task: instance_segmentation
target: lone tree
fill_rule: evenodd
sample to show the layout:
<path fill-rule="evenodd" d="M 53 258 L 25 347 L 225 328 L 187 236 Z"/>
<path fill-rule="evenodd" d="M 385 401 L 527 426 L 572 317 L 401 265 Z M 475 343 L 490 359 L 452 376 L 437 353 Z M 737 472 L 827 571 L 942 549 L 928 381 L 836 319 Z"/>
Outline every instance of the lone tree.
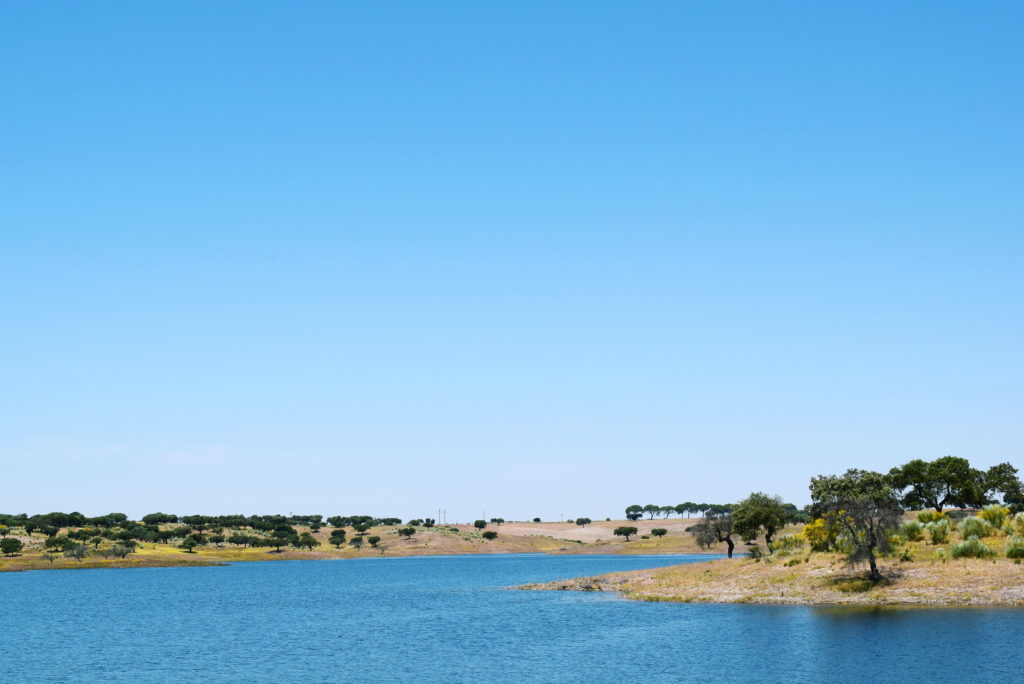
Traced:
<path fill-rule="evenodd" d="M 903 512 L 898 495 L 890 478 L 877 472 L 851 469 L 841 476 L 820 476 L 812 478 L 810 486 L 812 501 L 816 512 L 828 522 L 839 525 L 850 549 L 846 560 L 852 565 L 866 560 L 869 564 L 871 581 L 877 581 L 881 579 L 876 560 L 876 552 L 883 553 L 889 550 L 889 537 L 899 524 Z"/>
<path fill-rule="evenodd" d="M 495 539 L 498 535 L 497 531 L 492 531 L 488 530 L 483 532 L 482 536 L 484 539 L 489 541 Z"/>
<path fill-rule="evenodd" d="M 416 529 L 413 527 L 405 527 L 398 530 L 398 534 L 406 538 L 410 538 L 412 536 L 416 533 Z"/>
<path fill-rule="evenodd" d="M 641 518 L 643 514 L 643 507 L 639 505 L 630 505 L 625 509 L 626 519 L 633 521 L 637 520 Z"/>
<path fill-rule="evenodd" d="M 616 536 L 624 536 L 626 541 L 629 542 L 629 537 L 638 534 L 638 528 L 631 526 L 621 526 L 616 528 L 612 533 Z"/>
<path fill-rule="evenodd" d="M 584 527 L 592 523 L 591 519 L 584 517 L 575 519 L 575 524 L 578 526 Z"/>
<path fill-rule="evenodd" d="M 704 548 L 710 548 L 714 543 L 727 543 L 727 557 L 732 559 L 735 543 L 732 537 L 736 532 L 732 512 L 720 509 L 728 508 L 724 506 L 714 510 L 710 508 L 705 511 L 704 517 L 693 527 L 689 528 L 697 543 Z"/>
<path fill-rule="evenodd" d="M 746 539 L 753 539 L 763 528 L 766 544 L 770 553 L 772 552 L 772 543 L 775 533 L 784 527 L 787 521 L 787 508 L 779 496 L 770 496 L 762 492 L 755 492 L 737 504 L 732 513 L 736 532 Z"/>
<path fill-rule="evenodd" d="M 487 522 L 484 520 L 475 520 L 474 523 L 474 527 L 481 530 L 487 527 Z"/>
<path fill-rule="evenodd" d="M 367 541 L 371 547 L 376 548 L 381 540 L 379 536 L 374 535 L 367 537 Z"/>
<path fill-rule="evenodd" d="M 12 556 L 21 552 L 24 546 L 20 540 L 15 538 L 5 538 L 0 541 L 0 552 L 6 556 Z"/>
<path fill-rule="evenodd" d="M 665 536 L 669 531 L 665 528 L 653 528 L 650 534 L 656 537 L 661 537 Z"/>

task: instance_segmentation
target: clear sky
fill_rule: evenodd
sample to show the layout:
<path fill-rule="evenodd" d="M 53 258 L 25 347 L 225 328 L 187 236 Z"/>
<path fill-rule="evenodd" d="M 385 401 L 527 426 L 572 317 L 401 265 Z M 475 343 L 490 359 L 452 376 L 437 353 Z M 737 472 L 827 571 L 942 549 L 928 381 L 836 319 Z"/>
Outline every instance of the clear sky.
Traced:
<path fill-rule="evenodd" d="M 334 513 L 423 516 L 444 507 L 452 519 L 619 515 L 627 503 L 729 502 L 759 489 L 805 504 L 810 476 L 956 454 L 984 467 L 1008 459 L 1024 467 L 1024 207 L 1024 6 L 1016 2 L 485 2 L 6 2 L 0 9 L 0 511 Z"/>

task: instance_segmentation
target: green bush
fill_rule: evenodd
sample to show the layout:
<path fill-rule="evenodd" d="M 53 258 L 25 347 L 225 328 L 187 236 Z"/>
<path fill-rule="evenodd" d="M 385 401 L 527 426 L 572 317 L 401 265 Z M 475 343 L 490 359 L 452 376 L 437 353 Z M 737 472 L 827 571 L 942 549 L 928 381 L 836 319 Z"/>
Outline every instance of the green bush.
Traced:
<path fill-rule="evenodd" d="M 1024 558 L 1024 538 L 1016 536 L 1012 536 L 1008 541 L 1005 548 L 1007 558 L 1020 559 Z"/>
<path fill-rule="evenodd" d="M 971 536 L 966 541 L 952 545 L 952 558 L 990 558 L 996 555 L 995 551 L 983 543 L 975 536 Z"/>
<path fill-rule="evenodd" d="M 987 536 L 992 532 L 991 526 L 983 519 L 976 517 L 970 517 L 962 519 L 958 525 L 958 530 L 965 540 L 973 536 L 979 538 Z"/>
<path fill-rule="evenodd" d="M 1009 509 L 999 504 L 992 504 L 984 507 L 979 513 L 979 517 L 985 520 L 994 528 L 998 529 L 1002 527 L 1010 513 Z"/>
<path fill-rule="evenodd" d="M 947 519 L 940 519 L 940 520 L 929 523 L 924 527 L 932 544 L 942 544 L 948 542 L 949 522 Z"/>
<path fill-rule="evenodd" d="M 901 525 L 899 531 L 900 537 L 909 542 L 921 541 L 923 534 L 923 529 L 921 523 L 914 521 L 909 521 Z"/>
<path fill-rule="evenodd" d="M 802 549 L 804 545 L 804 539 L 797 535 L 789 534 L 780 537 L 772 543 L 772 547 L 774 551 L 783 554 L 796 552 Z"/>
<path fill-rule="evenodd" d="M 924 510 L 926 511 L 921 511 L 916 514 L 916 518 L 919 523 L 926 524 L 948 519 L 945 513 L 941 513 L 931 510 Z"/>
<path fill-rule="evenodd" d="M 1020 536 L 1024 537 L 1024 512 L 1020 512 L 1009 518 L 1006 524 L 1011 534 L 1015 536 Z"/>

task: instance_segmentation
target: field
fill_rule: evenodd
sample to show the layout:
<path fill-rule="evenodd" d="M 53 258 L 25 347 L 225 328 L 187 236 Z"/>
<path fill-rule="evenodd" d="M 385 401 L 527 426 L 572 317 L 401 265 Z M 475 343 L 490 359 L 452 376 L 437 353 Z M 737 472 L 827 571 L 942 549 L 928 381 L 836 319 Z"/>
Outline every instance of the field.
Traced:
<path fill-rule="evenodd" d="M 501 525 L 489 524 L 487 530 L 499 533 L 495 539 L 487 541 L 473 525 L 447 525 L 428 528 L 420 526 L 412 537 L 404 538 L 398 534 L 398 526 L 374 527 L 367 531 L 366 537 L 379 536 L 381 541 L 376 549 L 366 544 L 359 550 L 345 543 L 338 549 L 328 543 L 330 526 L 312 534 L 321 545 L 310 551 L 288 548 L 279 553 L 268 548 L 244 548 L 228 544 L 200 547 L 188 554 L 176 544 L 141 543 L 135 552 L 122 559 L 104 558 L 95 551 L 80 561 L 57 553 L 46 559 L 41 536 L 14 536 L 25 543 L 25 551 L 17 556 L 0 557 L 0 571 L 118 567 L 146 567 L 218 565 L 226 562 L 395 556 L 522 553 L 576 554 L 585 553 L 630 554 L 705 553 L 709 551 L 698 547 L 685 529 L 696 521 L 675 518 L 638 521 L 597 521 L 584 527 L 571 522 L 509 522 Z M 638 528 L 639 534 L 628 541 L 611 533 L 615 528 L 627 524 Z M 668 529 L 668 534 L 660 538 L 649 536 L 650 529 L 658 527 Z M 353 530 L 348 529 L 348 538 L 353 537 Z M 309 529 L 298 527 L 300 533 Z"/>

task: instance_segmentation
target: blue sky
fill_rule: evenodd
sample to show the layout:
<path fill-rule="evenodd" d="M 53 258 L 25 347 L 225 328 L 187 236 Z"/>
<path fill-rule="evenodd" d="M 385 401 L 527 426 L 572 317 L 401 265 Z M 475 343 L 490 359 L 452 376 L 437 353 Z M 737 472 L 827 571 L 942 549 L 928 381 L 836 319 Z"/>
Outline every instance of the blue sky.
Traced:
<path fill-rule="evenodd" d="M 982 467 L 1010 459 L 1022 467 L 1022 293 L 1024 147 L 1022 8 L 1018 3 L 609 3 L 552 3 L 7 3 L 0 8 L 0 444 L 3 511 L 368 513 L 418 517 L 445 507 L 449 520 L 617 515 L 627 503 L 727 502 L 761 489 L 803 504 L 811 475 L 957 454 Z"/>

